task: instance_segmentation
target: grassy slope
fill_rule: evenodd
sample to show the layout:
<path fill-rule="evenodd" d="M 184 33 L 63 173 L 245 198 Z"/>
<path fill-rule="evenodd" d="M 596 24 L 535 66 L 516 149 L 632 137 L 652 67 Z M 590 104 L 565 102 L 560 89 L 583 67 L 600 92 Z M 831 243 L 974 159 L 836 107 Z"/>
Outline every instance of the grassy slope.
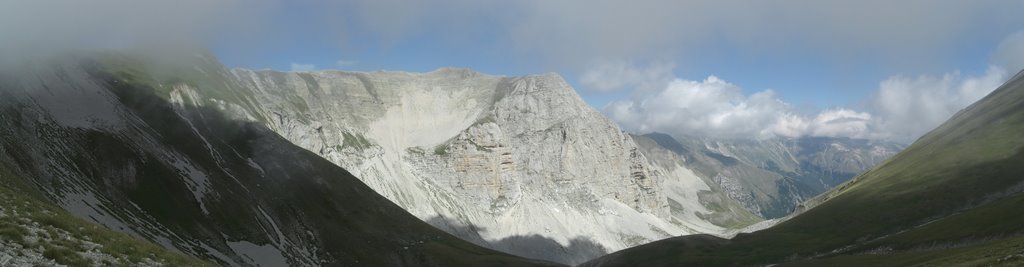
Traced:
<path fill-rule="evenodd" d="M 1024 216 L 1020 216 L 1024 198 L 1020 193 L 1024 186 L 1024 146 L 1024 79 L 1014 79 L 982 100 L 968 108 L 896 156 L 830 193 L 822 204 L 791 220 L 764 231 L 725 240 L 702 237 L 683 237 L 661 241 L 626 251 L 592 262 L 610 265 L 631 264 L 673 265 L 686 263 L 700 265 L 753 265 L 775 263 L 821 265 L 847 265 L 974 264 L 973 260 L 989 261 L 1006 258 L 1002 263 L 1011 262 L 1024 252 L 1020 235 L 1024 229 Z"/>
<path fill-rule="evenodd" d="M 214 266 L 214 265 L 161 247 L 106 228 L 73 216 L 45 199 L 31 187 L 24 184 L 24 181 L 0 166 L 0 205 L 5 211 L 5 216 L 0 216 L 0 239 L 19 244 L 24 247 L 39 247 L 44 257 L 60 264 L 71 266 L 110 265 L 136 265 L 150 261 L 170 266 Z M 113 256 L 116 260 L 109 261 L 93 262 L 80 254 L 92 249 L 82 240 L 101 245 L 97 248 L 99 252 Z M 34 236 L 44 236 L 50 240 L 26 238 L 32 235 L 30 228 L 38 228 L 45 231 L 34 234 Z"/>

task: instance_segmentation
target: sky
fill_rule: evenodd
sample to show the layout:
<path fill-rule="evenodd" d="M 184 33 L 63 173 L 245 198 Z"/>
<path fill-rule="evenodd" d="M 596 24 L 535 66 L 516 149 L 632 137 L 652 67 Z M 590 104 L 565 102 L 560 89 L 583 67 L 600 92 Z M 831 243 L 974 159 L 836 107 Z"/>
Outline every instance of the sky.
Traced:
<path fill-rule="evenodd" d="M 0 1 L 0 58 L 44 54 L 68 48 L 197 45 L 209 48 L 228 67 L 293 71 L 332 69 L 363 71 L 392 70 L 424 72 L 443 67 L 464 67 L 488 74 L 514 76 L 557 71 L 571 84 L 587 103 L 631 132 L 738 138 L 821 136 L 879 139 L 908 143 L 988 93 L 1024 66 L 1024 0 L 972 1 L 922 0 L 892 1 L 871 0 L 853 1 L 782 0 L 778 1 L 692 1 L 534 0 L 512 1 L 468 0 L 421 1 L 407 0 L 345 1 L 307 0 L 191 0 L 169 1 L 143 0 L 62 0 Z"/>

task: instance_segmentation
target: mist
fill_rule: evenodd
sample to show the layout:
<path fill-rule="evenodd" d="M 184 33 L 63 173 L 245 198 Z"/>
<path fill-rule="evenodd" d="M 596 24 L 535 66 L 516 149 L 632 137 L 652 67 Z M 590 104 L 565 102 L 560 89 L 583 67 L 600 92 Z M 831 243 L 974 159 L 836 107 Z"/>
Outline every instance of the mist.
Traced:
<path fill-rule="evenodd" d="M 43 0 L 39 1 L 5 1 L 0 7 L 0 59 L 5 63 L 54 57 L 70 51 L 98 49 L 127 50 L 145 49 L 147 53 L 176 55 L 183 51 L 190 51 L 203 48 L 211 42 L 224 39 L 260 35 L 260 26 L 266 23 L 261 17 L 273 5 L 268 1 L 220 0 L 216 1 L 193 0 L 173 1 L 148 1 L 106 0 L 86 1 L 64 0 Z"/>

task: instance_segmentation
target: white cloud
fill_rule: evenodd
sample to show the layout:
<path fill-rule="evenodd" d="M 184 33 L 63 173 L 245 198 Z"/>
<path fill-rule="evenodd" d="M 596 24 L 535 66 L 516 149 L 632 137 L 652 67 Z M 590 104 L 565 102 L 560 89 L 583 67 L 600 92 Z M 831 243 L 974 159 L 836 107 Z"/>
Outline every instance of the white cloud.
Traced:
<path fill-rule="evenodd" d="M 1007 70 L 1014 73 L 1024 69 L 1024 31 L 1020 31 L 1010 35 L 1002 41 L 1001 41 L 996 50 L 993 60 Z"/>
<path fill-rule="evenodd" d="M 621 61 L 615 62 L 606 62 L 601 64 L 597 64 L 585 71 L 580 77 L 580 82 L 585 89 L 601 92 L 608 92 L 626 89 L 634 89 L 645 90 L 654 87 L 661 87 L 673 78 L 672 71 L 675 65 L 665 62 L 655 62 L 643 67 Z"/>
<path fill-rule="evenodd" d="M 307 64 L 291 63 L 290 67 L 291 71 L 311 71 L 316 70 L 316 66 L 313 64 Z"/>
<path fill-rule="evenodd" d="M 1003 68 L 992 66 L 982 75 L 975 77 L 966 77 L 957 72 L 948 73 L 942 76 L 922 75 L 916 77 L 894 76 L 881 82 L 875 95 L 871 100 L 871 108 L 878 118 L 871 122 L 876 131 L 874 135 L 879 138 L 891 139 L 909 142 L 936 127 L 960 110 L 980 99 L 998 87 L 1009 77 Z"/>
<path fill-rule="evenodd" d="M 803 133 L 802 135 L 836 137 L 867 138 L 871 136 L 868 125 L 872 118 L 872 115 L 864 112 L 859 112 L 847 109 L 831 109 L 818 113 L 811 121 L 808 128 Z"/>
<path fill-rule="evenodd" d="M 701 81 L 675 79 L 662 89 L 637 93 L 630 99 L 612 102 L 603 109 L 607 115 L 628 130 L 641 133 L 662 132 L 677 135 L 688 135 L 731 138 L 746 138 L 816 136 L 883 139 L 908 143 L 941 124 L 958 111 L 985 96 L 999 86 L 1009 76 L 1002 68 L 993 66 L 980 76 L 965 76 L 955 72 L 939 76 L 922 75 L 917 77 L 893 76 L 881 82 L 870 102 L 868 110 L 861 111 L 845 108 L 826 109 L 815 114 L 800 114 L 770 89 L 746 96 L 740 87 L 713 76 Z"/>
<path fill-rule="evenodd" d="M 339 60 L 334 64 L 338 67 L 347 67 L 352 66 L 358 63 L 357 61 L 349 60 Z"/>
<path fill-rule="evenodd" d="M 637 94 L 632 100 L 611 102 L 605 109 L 609 116 L 628 129 L 640 132 L 666 132 L 671 134 L 728 137 L 741 137 L 764 136 L 787 131 L 796 131 L 792 125 L 803 123 L 798 121 L 785 121 L 792 118 L 789 105 L 781 101 L 773 91 L 762 91 L 749 96 L 743 95 L 742 89 L 713 75 L 702 81 L 672 80 L 663 90 Z M 806 126 L 794 126 L 801 129 Z"/>

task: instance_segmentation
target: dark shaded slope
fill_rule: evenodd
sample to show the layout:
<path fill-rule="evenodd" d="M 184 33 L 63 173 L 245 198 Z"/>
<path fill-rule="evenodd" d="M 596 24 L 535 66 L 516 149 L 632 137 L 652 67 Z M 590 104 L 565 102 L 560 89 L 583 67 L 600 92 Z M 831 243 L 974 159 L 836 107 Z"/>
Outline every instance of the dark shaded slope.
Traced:
<path fill-rule="evenodd" d="M 106 226 L 201 258 L 232 265 L 431 266 L 503 266 L 552 265 L 481 248 L 429 226 L 371 190 L 345 170 L 290 143 L 259 124 L 228 119 L 215 109 L 171 104 L 145 83 L 132 81 L 147 78 L 145 71 L 113 72 L 92 61 L 33 66 L 28 72 L 0 76 L 0 160 L 55 202 L 76 215 Z M 98 109 L 111 111 L 76 121 L 68 119 L 82 113 L 93 113 Z M 77 102 L 97 98 L 86 106 Z"/>
<path fill-rule="evenodd" d="M 790 220 L 763 231 L 738 236 L 730 240 L 698 236 L 672 238 L 616 253 L 590 262 L 588 266 L 676 266 L 685 265 L 708 266 L 741 266 L 771 264 L 820 266 L 824 265 L 877 266 L 936 265 L 999 265 L 1018 266 L 1024 263 L 1024 193 L 1024 115 L 1024 80 L 1018 75 L 985 98 L 967 108 L 896 156 L 824 196 L 823 203 Z"/>
<path fill-rule="evenodd" d="M 7 167 L 0 163 L 0 266 L 46 266 L 54 263 L 71 266 L 115 266 L 142 265 L 147 263 L 174 266 L 212 266 L 214 265 L 176 252 L 75 217 L 49 201 L 33 187 L 25 184 L 25 180 L 8 171 Z"/>

